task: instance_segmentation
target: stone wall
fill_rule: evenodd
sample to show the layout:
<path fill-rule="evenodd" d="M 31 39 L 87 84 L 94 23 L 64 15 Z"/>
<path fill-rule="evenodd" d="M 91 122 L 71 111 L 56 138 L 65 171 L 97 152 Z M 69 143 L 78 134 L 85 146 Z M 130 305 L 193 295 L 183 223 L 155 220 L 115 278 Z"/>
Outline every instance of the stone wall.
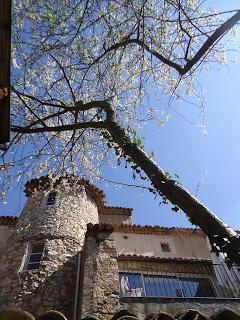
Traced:
<path fill-rule="evenodd" d="M 0 225 L 0 260 L 1 258 L 1 257 L 5 251 L 7 242 L 8 239 L 13 232 L 14 231 L 14 227 L 13 226 L 5 225 Z"/>
<path fill-rule="evenodd" d="M 63 187 L 59 188 L 55 206 L 46 207 L 46 193 L 39 191 L 30 196 L 16 225 L 14 233 L 9 239 L 7 249 L 0 262 L 0 309 L 7 307 L 20 307 L 36 315 L 38 315 L 44 311 L 52 309 L 59 310 L 71 320 L 73 316 L 77 270 L 77 255 L 81 250 L 84 242 L 87 222 L 98 223 L 98 212 L 96 204 L 89 194 L 85 192 L 85 189 L 80 186 L 75 189 L 66 189 Z M 25 270 L 27 256 L 29 255 L 29 243 L 33 241 L 41 241 L 45 243 L 44 251 L 39 269 L 33 270 Z"/>
<path fill-rule="evenodd" d="M 80 310 L 81 318 L 90 317 L 95 317 L 100 320 L 108 320 L 112 318 L 115 313 L 119 310 L 119 287 L 118 274 L 117 253 L 115 247 L 114 240 L 111 231 L 97 230 L 97 225 L 93 230 L 89 227 L 84 248 L 84 256 L 82 262 L 82 267 L 81 271 L 82 277 L 81 286 L 82 290 L 80 296 Z"/>

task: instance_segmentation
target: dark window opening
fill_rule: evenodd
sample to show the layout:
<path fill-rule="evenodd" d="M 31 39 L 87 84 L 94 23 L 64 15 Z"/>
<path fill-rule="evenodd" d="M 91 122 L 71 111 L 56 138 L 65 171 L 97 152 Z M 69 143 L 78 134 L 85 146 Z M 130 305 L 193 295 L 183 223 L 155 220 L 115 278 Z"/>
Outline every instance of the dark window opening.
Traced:
<path fill-rule="evenodd" d="M 41 260 L 43 253 L 44 247 L 44 243 L 33 243 L 31 246 L 31 252 L 29 257 L 28 262 L 26 269 L 29 270 L 38 269 L 40 265 Z"/>
<path fill-rule="evenodd" d="M 161 243 L 161 246 L 162 252 L 171 252 L 171 251 L 170 247 L 168 243 Z"/>
<path fill-rule="evenodd" d="M 53 191 L 51 191 L 48 195 L 47 201 L 46 204 L 48 206 L 54 205 L 56 200 L 57 192 Z"/>

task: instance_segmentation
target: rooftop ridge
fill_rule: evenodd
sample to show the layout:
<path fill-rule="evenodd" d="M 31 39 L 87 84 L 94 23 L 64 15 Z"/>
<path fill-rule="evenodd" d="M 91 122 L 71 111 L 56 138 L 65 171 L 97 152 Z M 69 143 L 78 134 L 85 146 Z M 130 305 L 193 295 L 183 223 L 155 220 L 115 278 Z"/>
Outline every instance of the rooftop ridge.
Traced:
<path fill-rule="evenodd" d="M 12 216 L 0 216 L 0 225 L 10 225 L 14 226 L 17 222 L 18 221 L 18 217 Z"/>
<path fill-rule="evenodd" d="M 53 187 L 58 185 L 63 179 L 69 179 L 69 180 L 71 184 L 72 180 L 76 179 L 78 184 L 81 184 L 86 187 L 91 196 L 93 197 L 96 202 L 97 205 L 100 209 L 103 205 L 104 207 L 105 197 L 105 193 L 90 182 L 90 181 L 83 178 L 71 176 L 67 177 L 69 176 L 63 177 L 65 176 L 55 179 L 57 180 L 53 183 Z M 26 182 L 24 191 L 27 197 L 31 196 L 34 192 L 36 190 L 44 190 L 48 189 L 51 184 L 50 183 L 50 178 L 47 174 L 46 176 L 42 176 L 38 178 L 34 178 Z"/>
<path fill-rule="evenodd" d="M 173 257 L 147 256 L 139 255 L 133 254 L 135 255 L 128 254 L 124 255 L 123 253 L 116 258 L 120 261 L 130 261 L 128 260 L 137 261 L 152 261 L 171 262 L 199 262 L 212 263 L 212 260 L 210 259 L 201 258 L 187 257 Z"/>
<path fill-rule="evenodd" d="M 92 223 L 88 224 L 88 232 L 93 233 L 104 231 L 108 232 L 111 231 L 129 233 L 153 234 L 169 234 L 173 233 L 188 234 L 199 234 L 203 235 L 204 234 L 202 230 L 198 228 L 193 228 L 171 227 L 152 226 L 144 225 L 134 225 L 136 224 L 130 225 L 125 224 L 117 225 L 112 226 L 114 225 L 103 223 L 93 225 Z"/>
<path fill-rule="evenodd" d="M 107 214 L 122 215 L 126 215 L 131 216 L 132 214 L 132 208 L 121 207 L 113 206 L 103 206 L 99 208 L 99 214 Z"/>

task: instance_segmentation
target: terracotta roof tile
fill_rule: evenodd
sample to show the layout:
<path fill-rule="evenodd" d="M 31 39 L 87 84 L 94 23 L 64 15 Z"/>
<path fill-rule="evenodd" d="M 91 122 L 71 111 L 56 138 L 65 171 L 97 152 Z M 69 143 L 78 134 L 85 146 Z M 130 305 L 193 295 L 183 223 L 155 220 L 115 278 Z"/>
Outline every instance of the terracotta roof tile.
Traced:
<path fill-rule="evenodd" d="M 141 261 L 168 262 L 191 262 L 212 263 L 212 260 L 210 259 L 197 258 L 181 257 L 162 257 L 137 255 L 132 255 L 128 254 L 126 255 L 122 254 L 118 256 L 118 260 L 121 261 Z"/>
<path fill-rule="evenodd" d="M 193 304 L 191 309 L 188 308 L 184 310 L 182 310 L 176 314 L 172 315 L 172 312 L 176 313 L 174 307 L 171 313 L 160 311 L 155 311 L 155 313 L 151 313 L 143 318 L 150 320 L 163 319 L 167 320 L 182 319 L 194 320 L 198 319 L 205 320 L 240 320 L 240 313 L 227 307 L 222 304 L 218 305 L 218 303 L 214 304 L 213 308 L 208 307 L 208 315 L 198 310 L 204 308 L 204 303 L 198 302 L 197 304 Z M 24 319 L 35 319 L 33 315 L 20 309 L 8 308 L 10 309 L 2 309 L 0 312 L 0 318 L 3 319 Z M 142 314 L 140 314 L 136 311 L 133 312 L 125 309 L 112 313 L 110 307 L 110 312 L 106 314 L 110 316 L 112 320 L 134 320 L 143 319 Z M 149 301 L 150 302 L 157 301 L 154 299 L 162 299 L 158 297 L 122 297 L 120 301 L 130 303 L 136 302 L 140 303 L 145 304 Z M 41 314 L 37 319 L 66 319 L 63 314 L 54 310 L 50 310 L 52 311 L 47 311 Z M 182 297 L 175 297 L 175 300 L 170 302 L 174 302 L 184 301 Z M 94 318 L 84 317 L 83 320 L 92 319 L 96 319 Z M 171 297 L 166 299 L 172 299 Z M 208 316 L 210 312 L 211 316 Z"/>
<path fill-rule="evenodd" d="M 124 232 L 134 233 L 153 234 L 170 234 L 174 233 L 187 234 L 203 234 L 203 232 L 198 228 L 190 228 L 170 227 L 153 226 L 143 225 L 136 225 L 132 224 L 134 225 L 122 225 L 116 226 L 115 231 Z"/>
<path fill-rule="evenodd" d="M 124 224 L 118 225 L 114 225 L 114 226 L 110 224 L 101 223 L 99 224 L 94 224 L 96 225 L 88 224 L 88 229 L 92 232 L 110 231 L 111 230 L 115 232 L 131 233 L 150 234 L 173 234 L 171 233 L 180 234 L 199 234 L 203 235 L 204 233 L 198 228 L 186 228 L 170 227 L 150 226 L 144 225 L 146 226 L 136 225 L 128 225 Z"/>
<path fill-rule="evenodd" d="M 192 308 L 183 310 L 174 315 L 173 316 L 172 312 L 174 312 L 174 307 L 171 313 L 159 311 L 156 313 L 152 313 L 147 316 L 144 320 L 154 320 L 158 319 L 171 320 L 187 320 L 197 320 L 195 319 L 204 320 L 240 320 L 240 315 L 239 311 L 234 311 L 225 306 L 216 304 L 214 307 L 208 309 L 208 314 L 207 313 L 198 310 L 202 308 L 204 304 L 197 303 L 193 303 Z M 122 311 L 118 312 L 113 316 L 112 320 L 134 320 L 143 319 L 141 314 L 137 314 L 139 313 L 134 314 L 126 309 Z M 149 302 L 153 302 L 156 299 L 163 299 L 159 297 L 122 297 L 120 301 L 127 303 L 142 303 L 143 305 Z M 180 297 L 175 298 L 175 302 L 185 301 Z M 209 313 L 211 313 L 211 316 L 209 316 Z M 171 299 L 170 297 L 166 299 Z M 87 320 L 87 318 L 82 319 Z"/>
<path fill-rule="evenodd" d="M 131 216 L 132 214 L 132 208 L 118 207 L 105 206 L 100 208 L 99 209 L 99 214 L 116 215 L 126 215 Z"/>
<path fill-rule="evenodd" d="M 13 216 L 0 216 L 0 225 L 7 225 L 14 226 L 18 220 L 18 218 Z"/>

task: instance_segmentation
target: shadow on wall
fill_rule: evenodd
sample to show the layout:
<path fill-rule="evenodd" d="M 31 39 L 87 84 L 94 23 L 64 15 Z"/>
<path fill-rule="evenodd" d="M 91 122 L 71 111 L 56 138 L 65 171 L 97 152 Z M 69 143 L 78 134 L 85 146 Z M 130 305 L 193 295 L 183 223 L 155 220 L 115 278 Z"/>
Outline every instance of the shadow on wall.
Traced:
<path fill-rule="evenodd" d="M 45 276 L 50 270 L 49 265 L 51 267 L 52 259 L 46 252 L 44 260 L 44 265 L 40 266 L 40 268 L 36 270 L 24 271 L 18 274 L 18 279 L 16 273 L 11 272 L 12 282 L 16 284 L 14 290 L 16 297 L 22 297 L 19 306 L 23 309 L 27 310 L 33 314 L 38 316 L 36 319 L 43 320 L 47 319 L 52 320 L 72 319 L 74 307 L 75 291 L 77 275 L 77 265 L 78 253 L 69 258 L 60 266 L 48 276 L 42 278 L 39 274 L 44 273 Z M 14 320 L 35 319 L 31 314 L 21 316 L 21 313 L 16 313 L 14 317 L 9 313 L 4 314 L 4 312 L 14 312 L 21 309 L 8 309 L 14 307 L 18 308 L 18 304 L 11 300 L 13 295 L 9 294 L 9 298 L 6 293 L 4 297 L 6 299 L 0 308 L 0 310 L 5 310 L 0 312 L 0 320 Z M 58 310 L 58 313 L 52 314 L 54 313 L 48 314 L 44 317 L 45 312 L 51 310 Z M 23 291 L 22 288 L 23 284 L 25 287 L 24 292 L 31 292 L 31 294 L 22 295 Z M 21 287 L 17 285 L 21 279 L 22 286 Z M 61 317 L 57 319 L 57 315 L 61 315 Z M 56 263 L 63 263 L 60 260 Z M 38 315 L 42 313 L 42 318 Z"/>
<path fill-rule="evenodd" d="M 240 320 L 240 314 L 237 313 L 229 309 L 224 309 L 220 311 L 209 317 L 198 311 L 189 309 L 190 310 L 184 310 L 174 317 L 167 313 L 162 312 L 157 314 L 152 314 L 148 316 L 145 320 Z M 68 320 L 63 314 L 57 311 L 52 310 L 44 313 L 36 318 L 29 313 L 20 309 L 11 308 L 13 309 L 8 309 L 0 311 L 0 320 Z M 111 320 L 139 320 L 138 316 L 133 314 L 126 310 L 122 310 L 113 316 Z M 81 320 L 99 320 L 96 318 L 88 317 Z"/>

